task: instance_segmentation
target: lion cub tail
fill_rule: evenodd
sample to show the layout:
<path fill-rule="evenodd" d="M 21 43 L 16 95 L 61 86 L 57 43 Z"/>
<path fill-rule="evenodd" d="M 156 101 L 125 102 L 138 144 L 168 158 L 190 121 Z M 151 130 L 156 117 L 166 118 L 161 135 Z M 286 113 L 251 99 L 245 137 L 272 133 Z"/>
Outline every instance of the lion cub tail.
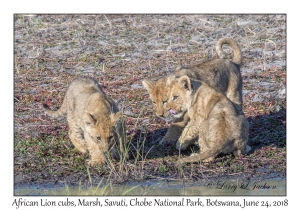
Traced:
<path fill-rule="evenodd" d="M 47 104 L 43 104 L 44 110 L 45 108 L 45 113 L 50 116 L 54 118 L 57 118 L 63 115 L 67 112 L 67 102 L 66 97 L 65 97 L 61 106 L 57 111 L 54 111 L 50 110 L 48 105 Z"/>
<path fill-rule="evenodd" d="M 216 46 L 216 50 L 220 58 L 224 58 L 224 51 L 222 49 L 222 45 L 224 44 L 228 44 L 232 47 L 233 51 L 233 58 L 232 62 L 239 66 L 242 64 L 242 56 L 241 51 L 239 47 L 235 41 L 231 38 L 226 37 L 226 38 L 219 39 Z"/>

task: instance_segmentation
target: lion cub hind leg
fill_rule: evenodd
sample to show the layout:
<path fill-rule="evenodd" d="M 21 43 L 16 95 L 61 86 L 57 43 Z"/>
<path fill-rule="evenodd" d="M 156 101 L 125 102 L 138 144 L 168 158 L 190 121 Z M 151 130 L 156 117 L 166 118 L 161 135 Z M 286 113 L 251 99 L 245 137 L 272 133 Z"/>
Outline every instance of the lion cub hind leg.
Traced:
<path fill-rule="evenodd" d="M 235 130 L 235 133 L 239 134 L 235 137 L 236 139 L 234 143 L 234 147 L 238 149 L 232 153 L 236 156 L 240 156 L 242 154 L 246 154 L 250 152 L 251 151 L 251 147 L 248 145 L 249 131 L 249 124 L 247 120 L 243 115 L 240 115 L 231 121 L 234 122 L 234 121 L 236 122 L 234 126 Z"/>
<path fill-rule="evenodd" d="M 206 120 L 199 125 L 195 126 L 195 129 L 191 129 L 189 130 L 192 135 L 193 133 L 193 138 L 197 133 L 198 135 L 198 142 L 200 149 L 200 153 L 196 155 L 190 156 L 182 159 L 178 161 L 178 163 L 191 162 L 209 162 L 213 160 L 222 150 L 225 144 L 226 138 L 226 127 L 224 127 L 225 121 L 224 117 L 222 117 L 223 114 L 219 115 L 217 115 Z M 191 123 L 193 123 L 192 120 Z"/>

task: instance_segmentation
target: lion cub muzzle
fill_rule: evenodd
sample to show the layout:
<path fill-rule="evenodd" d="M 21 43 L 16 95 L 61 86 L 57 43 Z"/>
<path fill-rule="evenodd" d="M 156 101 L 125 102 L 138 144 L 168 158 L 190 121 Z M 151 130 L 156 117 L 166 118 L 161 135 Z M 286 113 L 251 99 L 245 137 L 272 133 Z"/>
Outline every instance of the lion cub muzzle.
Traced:
<path fill-rule="evenodd" d="M 103 145 L 100 147 L 102 147 L 104 151 L 106 151 L 110 150 L 110 149 L 114 144 L 114 137 L 112 136 L 110 136 L 107 138 L 96 137 L 96 140 L 95 140 L 99 145 Z"/>

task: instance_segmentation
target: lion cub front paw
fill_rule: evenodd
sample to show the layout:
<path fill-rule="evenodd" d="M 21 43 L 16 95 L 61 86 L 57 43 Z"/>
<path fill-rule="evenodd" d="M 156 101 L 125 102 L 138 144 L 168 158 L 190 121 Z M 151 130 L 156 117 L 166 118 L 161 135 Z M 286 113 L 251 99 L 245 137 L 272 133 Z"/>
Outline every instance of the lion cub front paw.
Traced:
<path fill-rule="evenodd" d="M 105 160 L 89 160 L 88 163 L 88 165 L 94 167 L 103 165 L 105 162 Z"/>
<path fill-rule="evenodd" d="M 77 150 L 83 154 L 86 154 L 88 150 L 87 149 L 86 147 L 76 147 Z"/>

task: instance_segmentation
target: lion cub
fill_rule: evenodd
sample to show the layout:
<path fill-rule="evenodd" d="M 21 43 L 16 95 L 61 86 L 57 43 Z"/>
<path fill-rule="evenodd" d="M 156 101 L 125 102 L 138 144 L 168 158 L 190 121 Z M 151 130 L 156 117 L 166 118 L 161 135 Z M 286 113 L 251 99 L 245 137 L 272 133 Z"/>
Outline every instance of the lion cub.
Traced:
<path fill-rule="evenodd" d="M 120 118 L 121 113 L 114 101 L 105 94 L 96 80 L 86 77 L 77 77 L 70 84 L 65 95 L 63 103 L 58 111 L 53 111 L 49 110 L 48 106 L 44 104 L 46 114 L 52 117 L 56 118 L 65 114 L 67 114 L 67 119 L 69 126 L 69 136 L 73 144 L 81 152 L 85 154 L 88 150 L 91 157 L 89 161 L 89 165 L 94 166 L 103 164 L 106 159 L 105 154 L 109 151 L 114 159 L 120 158 L 118 150 L 116 146 L 119 146 L 120 152 L 122 152 L 125 141 L 125 127 Z"/>
<path fill-rule="evenodd" d="M 186 75 L 191 78 L 203 81 L 228 97 L 232 102 L 238 111 L 239 114 L 243 114 L 242 105 L 242 80 L 240 72 L 240 68 L 242 61 L 242 57 L 240 49 L 235 41 L 230 38 L 222 38 L 217 43 L 216 50 L 220 58 L 223 58 L 222 46 L 225 44 L 229 44 L 233 50 L 233 60 L 225 59 L 205 59 L 195 64 L 188 66 L 178 67 L 174 73 L 168 76 L 174 75 L 178 77 Z M 157 116 L 167 118 L 170 112 L 165 107 L 168 99 L 167 95 L 168 89 L 166 83 L 168 75 L 156 81 L 144 80 L 142 81 L 143 85 L 147 90 L 154 105 Z M 183 129 L 189 120 L 188 116 L 183 116 L 175 120 L 171 125 L 167 133 L 160 143 L 168 143 L 177 141 Z"/>
<path fill-rule="evenodd" d="M 166 108 L 178 118 L 182 116 L 186 111 L 189 116 L 190 120 L 184 129 L 176 145 L 177 149 L 181 148 L 186 149 L 193 141 L 197 140 L 200 148 L 200 153 L 197 155 L 184 158 L 179 161 L 181 163 L 188 162 L 207 161 L 211 161 L 220 153 L 228 154 L 232 152 L 236 156 L 246 153 L 246 149 L 248 140 L 248 133 L 249 127 L 247 119 L 237 111 L 235 107 L 229 99 L 221 93 L 217 91 L 206 83 L 200 81 L 192 80 L 187 76 L 181 76 L 179 79 L 172 76 L 168 78 L 167 83 L 170 87 L 168 95 L 170 99 L 167 101 Z"/>

